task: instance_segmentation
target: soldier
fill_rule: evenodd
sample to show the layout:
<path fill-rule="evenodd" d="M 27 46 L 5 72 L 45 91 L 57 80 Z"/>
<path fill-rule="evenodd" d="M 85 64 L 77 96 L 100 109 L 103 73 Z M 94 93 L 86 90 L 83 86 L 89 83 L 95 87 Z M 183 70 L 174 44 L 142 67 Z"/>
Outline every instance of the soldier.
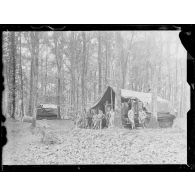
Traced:
<path fill-rule="evenodd" d="M 107 108 L 106 117 L 106 126 L 109 127 L 109 123 L 111 115 L 110 112 L 110 107 Z"/>
<path fill-rule="evenodd" d="M 130 110 L 128 112 L 128 118 L 131 125 L 131 129 L 134 129 L 135 127 L 134 116 L 134 112 L 133 105 Z"/>
<path fill-rule="evenodd" d="M 115 113 L 112 107 L 110 113 L 110 118 L 109 125 L 110 127 L 114 127 L 114 119 Z"/>
<path fill-rule="evenodd" d="M 107 113 L 109 108 L 109 104 L 107 100 L 104 105 L 105 114 L 106 113 Z"/>
<path fill-rule="evenodd" d="M 92 127 L 92 116 L 93 118 L 92 113 L 90 109 L 87 113 L 87 127 L 90 128 Z"/>
<path fill-rule="evenodd" d="M 87 125 L 88 120 L 87 122 L 87 117 L 86 108 L 85 110 L 84 108 L 83 113 L 82 119 L 83 125 L 82 124 L 83 128 L 87 128 L 88 123 Z"/>
<path fill-rule="evenodd" d="M 102 126 L 103 114 L 102 110 L 99 109 L 99 112 L 97 118 L 98 122 L 97 120 L 97 128 L 102 129 Z"/>
<path fill-rule="evenodd" d="M 139 124 L 141 124 L 143 128 L 145 128 L 145 124 L 146 114 L 144 110 L 143 111 L 143 107 L 141 107 L 141 109 L 139 111 L 138 116 Z"/>
<path fill-rule="evenodd" d="M 96 129 L 97 125 L 97 117 L 96 110 L 93 110 L 92 124 L 92 128 L 95 129 Z"/>
<path fill-rule="evenodd" d="M 75 128 L 78 129 L 78 127 L 82 126 L 81 125 L 82 119 L 81 114 L 82 113 L 78 112 L 75 117 L 74 124 L 75 124 Z"/>

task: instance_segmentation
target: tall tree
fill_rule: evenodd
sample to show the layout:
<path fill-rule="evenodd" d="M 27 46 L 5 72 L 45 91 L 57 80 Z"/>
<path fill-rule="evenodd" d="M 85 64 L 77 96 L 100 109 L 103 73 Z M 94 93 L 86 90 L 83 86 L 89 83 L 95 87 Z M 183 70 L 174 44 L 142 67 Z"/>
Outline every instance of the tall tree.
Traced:
<path fill-rule="evenodd" d="M 119 41 L 121 46 L 119 47 L 121 48 L 120 55 L 120 60 L 122 75 L 122 88 L 124 89 L 126 86 L 126 78 L 128 70 L 128 63 L 130 56 L 130 54 L 133 42 L 134 36 L 135 33 L 133 31 L 131 34 L 131 39 L 127 41 L 124 41 L 124 40 L 121 34 L 119 34 Z"/>
<path fill-rule="evenodd" d="M 102 92 L 102 34 L 99 30 L 98 32 L 98 77 L 99 75 L 98 79 L 99 77 L 98 84 L 98 92 L 100 96 Z"/>
<path fill-rule="evenodd" d="M 158 128 L 159 126 L 157 118 L 157 101 L 158 77 L 158 72 L 157 74 L 158 66 L 162 65 L 160 64 L 159 64 L 161 59 L 160 58 L 161 54 L 162 56 L 162 48 L 160 51 L 159 47 L 158 49 L 159 45 L 157 47 L 156 41 L 157 41 L 155 36 L 150 35 L 149 38 L 150 44 L 151 42 L 150 49 L 151 71 L 152 75 L 151 73 L 151 108 L 152 109 L 151 116 L 149 124 L 150 129 L 151 128 Z M 159 40 L 158 43 L 159 44 L 161 44 Z"/>
<path fill-rule="evenodd" d="M 115 125 L 119 127 L 122 127 L 121 110 L 121 92 L 122 80 L 122 76 L 121 57 L 122 49 L 121 40 L 121 36 L 120 32 L 116 32 L 116 52 L 116 59 L 115 76 L 116 87 L 115 96 Z"/>
<path fill-rule="evenodd" d="M 25 116 L 24 115 L 24 104 L 23 89 L 24 84 L 23 81 L 23 77 L 22 62 L 22 56 L 21 52 L 22 42 L 21 43 L 22 39 L 22 32 L 20 32 L 20 40 L 19 47 L 20 45 L 19 50 L 19 60 L 20 58 L 19 63 L 19 68 L 20 82 L 21 85 L 20 86 L 21 102 L 21 117 Z"/>
<path fill-rule="evenodd" d="M 54 35 L 54 44 L 55 56 L 57 68 L 57 99 L 58 115 L 59 120 L 61 117 L 60 113 L 61 101 L 61 78 L 62 64 L 63 58 L 62 60 L 63 53 L 62 36 L 62 32 L 55 32 Z"/>
<path fill-rule="evenodd" d="M 42 32 L 38 33 L 41 37 L 37 36 L 35 32 L 29 32 L 15 33 L 15 41 L 14 41 L 12 32 L 6 32 L 3 38 L 3 58 L 5 66 L 5 76 L 7 88 L 7 97 L 5 94 L 7 113 L 13 116 L 13 107 L 18 107 L 19 103 L 19 99 L 23 99 L 23 105 L 22 107 L 28 106 L 29 115 L 33 116 L 35 89 L 38 84 L 38 89 L 39 100 L 49 103 L 56 103 L 58 105 L 58 117 L 69 108 L 69 110 L 84 108 L 97 99 L 107 85 L 115 86 L 116 92 L 116 110 L 120 113 L 120 88 L 127 88 L 138 91 L 148 92 L 150 87 L 154 103 L 157 95 L 167 99 L 171 100 L 181 115 L 185 112 L 186 102 L 188 97 L 187 88 L 184 78 L 185 74 L 184 64 L 186 58 L 182 61 L 182 47 L 177 40 L 173 39 L 172 33 L 163 31 L 163 40 L 160 40 L 160 32 L 141 32 L 137 33 L 133 32 L 60 32 L 54 32 Z M 153 115 L 156 116 L 155 105 L 154 104 Z M 39 75 L 39 83 L 35 82 Z M 177 58 L 173 55 L 178 52 Z M 25 109 L 23 107 L 21 112 L 23 113 Z M 15 54 L 17 49 L 18 55 Z M 40 67 L 39 72 L 37 67 Z"/>
<path fill-rule="evenodd" d="M 11 41 L 10 36 L 10 32 L 4 32 L 3 35 L 3 56 L 4 70 L 3 68 L 4 74 L 4 87 L 5 85 L 4 95 L 3 112 L 6 117 L 10 117 L 11 115 L 11 82 L 10 68 L 11 70 L 11 44 L 10 46 Z"/>
<path fill-rule="evenodd" d="M 82 34 L 82 46 L 83 44 L 82 51 L 82 63 L 81 78 L 81 96 L 82 102 L 81 100 L 82 108 L 83 110 L 86 106 L 85 97 L 86 99 L 85 89 L 86 85 L 85 87 L 85 78 L 87 70 L 87 41 L 86 32 L 83 31 Z"/>
<path fill-rule="evenodd" d="M 75 108 L 75 100 L 76 84 L 76 77 L 75 79 L 76 71 L 76 32 L 71 32 L 70 37 L 70 41 L 69 45 L 70 51 L 70 62 L 71 66 L 70 66 L 71 82 L 71 104 L 72 108 Z M 77 97 L 78 95 L 78 88 L 77 90 Z"/>
<path fill-rule="evenodd" d="M 157 70 L 156 66 L 157 66 L 154 62 L 152 69 L 152 76 L 153 74 L 152 79 L 152 92 L 151 90 L 152 94 L 151 100 L 152 104 L 152 115 L 150 120 L 149 127 L 153 128 L 157 128 L 158 127 L 157 116 Z"/>
<path fill-rule="evenodd" d="M 12 81 L 12 109 L 11 118 L 15 118 L 15 114 L 16 102 L 16 98 L 15 100 L 16 96 L 16 48 L 15 37 L 15 33 L 13 30 L 11 33 L 11 67 L 12 73 L 11 71 Z"/>
<path fill-rule="evenodd" d="M 48 73 L 48 54 L 46 54 L 45 61 L 45 76 L 44 89 L 44 95 L 45 99 L 44 97 L 46 103 L 47 99 L 47 85 L 48 79 L 47 81 Z"/>
<path fill-rule="evenodd" d="M 32 99 L 32 103 L 31 108 L 33 120 L 32 125 L 32 127 L 35 127 L 36 125 L 36 117 L 37 97 L 38 93 L 37 95 L 38 75 L 39 57 L 39 32 L 32 32 L 34 31 L 30 32 L 31 41 L 32 47 L 32 57 L 31 55 L 32 61 L 31 67 L 32 71 L 32 95 L 33 93 Z"/>
<path fill-rule="evenodd" d="M 31 33 L 26 34 L 26 39 L 28 43 L 31 57 L 30 58 L 30 80 L 29 84 L 30 82 L 29 93 L 29 98 L 28 111 L 28 115 L 31 116 L 32 116 L 33 112 L 33 80 L 34 82 L 33 78 L 34 62 L 34 49 L 35 51 L 34 47 L 35 47 L 34 45 L 33 32 L 29 32 Z"/>

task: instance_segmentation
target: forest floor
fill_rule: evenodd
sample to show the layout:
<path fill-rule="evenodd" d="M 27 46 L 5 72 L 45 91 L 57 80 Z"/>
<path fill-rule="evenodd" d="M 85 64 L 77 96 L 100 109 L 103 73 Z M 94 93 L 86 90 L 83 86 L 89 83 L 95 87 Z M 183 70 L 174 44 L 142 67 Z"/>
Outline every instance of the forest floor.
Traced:
<path fill-rule="evenodd" d="M 9 120 L 5 123 L 7 130 L 8 143 L 3 147 L 3 165 L 25 165 L 48 164 L 187 164 L 187 138 L 186 121 L 183 119 L 178 119 L 173 128 L 161 129 L 138 129 L 134 130 L 126 129 L 105 129 L 101 130 L 81 129 L 74 129 L 72 122 L 67 120 L 48 120 L 38 121 L 37 126 L 42 128 L 42 123 L 46 122 L 48 126 L 46 130 L 54 135 L 59 142 L 52 144 L 47 144 L 41 141 L 42 133 L 33 133 L 30 127 L 30 123 Z"/>

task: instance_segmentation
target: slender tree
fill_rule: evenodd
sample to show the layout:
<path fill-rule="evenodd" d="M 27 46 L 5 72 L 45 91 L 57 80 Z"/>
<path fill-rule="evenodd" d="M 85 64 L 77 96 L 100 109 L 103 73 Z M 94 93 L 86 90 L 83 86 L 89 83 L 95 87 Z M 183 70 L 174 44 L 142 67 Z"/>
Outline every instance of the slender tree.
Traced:
<path fill-rule="evenodd" d="M 27 39 L 29 47 L 31 57 L 30 60 L 30 80 L 29 84 L 30 82 L 29 93 L 29 99 L 28 114 L 30 116 L 32 116 L 33 112 L 32 113 L 33 107 L 32 109 L 33 105 L 33 84 L 34 80 L 33 78 L 34 62 L 35 64 L 34 59 L 34 46 L 35 48 L 34 43 L 33 37 L 32 33 L 34 32 L 29 32 L 31 33 L 27 34 Z"/>
<path fill-rule="evenodd" d="M 156 41 L 155 37 L 150 36 L 149 39 L 149 40 L 151 44 L 151 49 L 150 53 L 151 57 L 150 56 L 151 64 L 151 105 L 152 109 L 151 116 L 149 124 L 150 129 L 151 128 L 158 128 L 159 126 L 157 118 L 157 96 L 158 82 L 157 69 L 158 71 L 157 64 L 159 63 L 159 59 L 157 59 L 155 58 L 157 57 L 159 58 L 160 54 L 158 53 L 162 51 L 157 50 L 157 46 L 155 42 Z M 154 48 L 156 48 L 156 52 L 154 52 Z"/>
<path fill-rule="evenodd" d="M 47 100 L 47 84 L 48 80 L 47 82 L 48 72 L 48 56 L 46 53 L 45 62 L 45 78 L 44 87 L 44 91 L 45 103 Z"/>
<path fill-rule="evenodd" d="M 11 67 L 12 73 L 11 71 L 12 79 L 12 109 L 11 118 L 15 119 L 15 115 L 16 103 L 16 98 L 15 100 L 16 96 L 16 48 L 15 37 L 15 33 L 13 30 L 11 33 Z"/>
<path fill-rule="evenodd" d="M 32 95 L 33 93 L 32 102 L 32 107 L 31 105 L 33 121 L 32 123 L 32 127 L 35 127 L 36 125 L 36 117 L 37 97 L 38 93 L 37 89 L 38 81 L 38 75 L 39 57 L 39 36 L 38 32 L 31 32 L 30 37 L 31 35 L 32 51 L 32 56 L 30 57 L 34 58 L 32 60 Z"/>
<path fill-rule="evenodd" d="M 116 32 L 116 45 L 117 49 L 116 58 L 117 59 L 116 62 L 117 64 L 115 68 L 115 76 L 116 76 L 115 80 L 116 84 L 115 99 L 115 125 L 120 128 L 121 126 L 122 128 L 121 111 L 121 95 L 122 79 L 122 75 L 121 58 L 121 54 L 122 50 L 121 45 L 121 36 L 120 32 Z"/>
<path fill-rule="evenodd" d="M 82 34 L 82 41 L 83 45 L 82 50 L 82 64 L 81 79 L 81 96 L 82 100 L 81 103 L 82 105 L 82 109 L 84 109 L 86 105 L 85 98 L 86 97 L 85 92 L 85 79 L 87 68 L 87 63 L 86 59 L 87 53 L 87 43 L 86 32 L 83 31 Z"/>
<path fill-rule="evenodd" d="M 100 31 L 98 33 L 98 77 L 99 75 L 98 79 L 99 77 L 98 84 L 98 92 L 100 96 L 102 92 L 102 35 Z"/>
<path fill-rule="evenodd" d="M 22 62 L 22 61 L 21 46 L 22 48 L 21 44 L 22 45 L 21 41 L 22 39 L 22 32 L 20 32 L 19 36 L 20 34 L 20 41 L 19 45 L 20 43 L 19 56 L 19 60 L 20 58 L 19 63 L 19 67 L 20 81 L 20 85 L 21 83 L 20 87 L 21 101 L 21 117 L 25 116 L 24 115 L 24 104 L 23 89 L 24 84 L 23 81 L 23 77 Z"/>
<path fill-rule="evenodd" d="M 61 117 L 60 113 L 61 97 L 61 79 L 62 63 L 62 54 L 60 56 L 60 53 L 62 53 L 62 46 L 61 43 L 62 45 L 61 39 L 62 33 L 57 32 L 55 33 L 54 34 L 54 41 L 55 49 L 54 47 L 55 52 L 55 56 L 57 68 L 57 99 L 58 115 L 59 120 Z"/>

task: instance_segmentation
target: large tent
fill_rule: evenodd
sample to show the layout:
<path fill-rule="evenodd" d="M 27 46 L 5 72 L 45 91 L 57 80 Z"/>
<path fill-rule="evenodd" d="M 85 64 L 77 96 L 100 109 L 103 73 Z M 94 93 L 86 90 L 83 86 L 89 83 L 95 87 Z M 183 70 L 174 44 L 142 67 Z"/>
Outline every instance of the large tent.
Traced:
<path fill-rule="evenodd" d="M 151 93 L 147 93 L 134 91 L 131 90 L 121 89 L 121 102 L 123 102 L 128 99 L 132 98 L 133 99 L 137 99 L 141 101 L 148 112 L 151 112 L 151 109 L 152 95 Z M 91 109 L 96 109 L 98 108 L 104 111 L 105 107 L 104 106 L 106 102 L 114 106 L 115 104 L 115 92 L 113 88 L 109 86 L 108 86 L 104 93 L 102 95 L 95 104 L 91 106 Z M 167 113 L 174 114 L 175 112 L 175 111 L 170 102 L 158 96 L 157 99 L 157 112 L 160 113 Z"/>

